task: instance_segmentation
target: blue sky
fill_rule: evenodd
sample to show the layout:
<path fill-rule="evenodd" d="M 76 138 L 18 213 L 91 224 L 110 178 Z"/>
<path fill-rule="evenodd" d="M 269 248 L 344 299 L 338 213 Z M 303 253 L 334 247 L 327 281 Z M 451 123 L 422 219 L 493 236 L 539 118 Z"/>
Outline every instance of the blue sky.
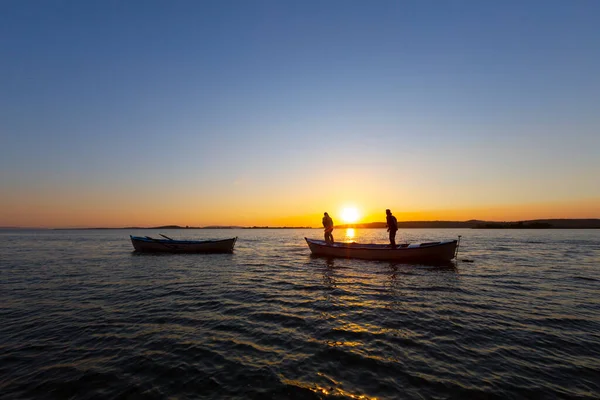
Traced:
<path fill-rule="evenodd" d="M 3 201 L 0 225 L 17 224 L 28 215 L 22 199 L 28 198 L 33 208 L 47 207 L 46 220 L 51 221 L 52 207 L 59 211 L 90 200 L 81 193 L 103 197 L 113 217 L 127 215 L 135 198 L 163 204 L 165 200 L 185 197 L 202 206 L 248 198 L 248 207 L 258 207 L 266 196 L 277 205 L 291 204 L 277 213 L 311 214 L 324 207 L 336 207 L 339 202 L 367 202 L 361 207 L 382 207 L 377 197 L 400 209 L 482 208 L 507 204 L 600 200 L 599 161 L 600 48 L 599 1 L 319 1 L 18 1 L 0 2 L 0 189 L 10 195 Z M 87 225 L 83 217 L 99 210 L 91 206 L 69 224 Z M 198 214 L 193 220 L 199 224 L 210 219 Z M 154 213 L 170 213 L 159 206 Z M 364 197 L 367 186 L 374 197 Z M 268 211 L 256 218 L 268 220 Z"/>

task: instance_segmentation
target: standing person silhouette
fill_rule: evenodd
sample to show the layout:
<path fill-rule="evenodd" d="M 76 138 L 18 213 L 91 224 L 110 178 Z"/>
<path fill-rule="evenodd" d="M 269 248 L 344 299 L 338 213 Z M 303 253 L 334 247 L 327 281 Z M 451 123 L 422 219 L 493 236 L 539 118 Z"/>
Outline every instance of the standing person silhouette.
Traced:
<path fill-rule="evenodd" d="M 386 216 L 387 230 L 389 233 L 389 235 L 390 247 L 396 248 L 395 238 L 398 228 L 397 221 L 396 217 L 392 215 L 390 209 L 386 209 Z"/>
<path fill-rule="evenodd" d="M 322 221 L 324 228 L 325 228 L 324 232 L 324 237 L 326 242 L 329 243 L 333 243 L 334 239 L 332 233 L 334 225 L 332 218 L 329 216 L 327 212 L 325 212 Z"/>

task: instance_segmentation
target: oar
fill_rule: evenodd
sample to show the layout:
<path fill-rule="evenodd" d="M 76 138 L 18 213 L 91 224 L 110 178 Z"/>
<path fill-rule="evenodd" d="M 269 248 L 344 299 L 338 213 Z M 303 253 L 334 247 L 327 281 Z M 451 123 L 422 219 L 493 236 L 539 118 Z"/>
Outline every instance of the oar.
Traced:
<path fill-rule="evenodd" d="M 168 244 L 163 241 L 164 240 L 156 239 L 148 236 L 144 236 L 148 239 L 159 244 L 161 244 L 166 247 L 168 248 L 175 249 L 178 247 L 175 243 L 175 245 Z M 172 239 L 165 236 L 167 239 L 172 240 L 174 239 Z M 159 234 L 159 235 L 164 236 L 164 235 Z"/>
<path fill-rule="evenodd" d="M 457 246 L 455 250 L 454 259 L 457 259 L 457 255 L 459 250 L 461 235 L 458 235 L 458 237 Z"/>
<path fill-rule="evenodd" d="M 159 235 L 169 240 L 173 240 L 173 239 L 165 235 L 159 233 Z"/>

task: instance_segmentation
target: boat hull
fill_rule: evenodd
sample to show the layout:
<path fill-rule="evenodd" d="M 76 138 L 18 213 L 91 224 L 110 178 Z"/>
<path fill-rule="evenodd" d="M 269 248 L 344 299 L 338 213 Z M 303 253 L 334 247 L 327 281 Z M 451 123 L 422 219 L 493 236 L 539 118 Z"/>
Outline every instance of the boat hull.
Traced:
<path fill-rule="evenodd" d="M 237 237 L 228 239 L 218 240 L 197 241 L 177 240 L 156 239 L 148 237 L 129 236 L 136 252 L 163 253 L 232 253 Z"/>
<path fill-rule="evenodd" d="M 406 245 L 402 245 L 392 248 L 388 245 L 378 244 L 338 243 L 329 244 L 324 241 L 305 238 L 312 254 L 320 256 L 346 258 L 353 258 L 371 260 L 410 262 L 447 262 L 453 259 L 455 256 L 457 245 L 457 240 Z"/>

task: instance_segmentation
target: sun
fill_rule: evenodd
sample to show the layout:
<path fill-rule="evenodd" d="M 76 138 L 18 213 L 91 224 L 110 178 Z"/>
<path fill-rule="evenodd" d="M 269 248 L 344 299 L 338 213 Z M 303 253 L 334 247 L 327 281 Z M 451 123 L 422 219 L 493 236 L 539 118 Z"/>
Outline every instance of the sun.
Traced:
<path fill-rule="evenodd" d="M 347 207 L 342 210 L 341 215 L 342 220 L 347 223 L 352 223 L 356 222 L 359 218 L 359 214 L 357 209 L 354 207 Z"/>

